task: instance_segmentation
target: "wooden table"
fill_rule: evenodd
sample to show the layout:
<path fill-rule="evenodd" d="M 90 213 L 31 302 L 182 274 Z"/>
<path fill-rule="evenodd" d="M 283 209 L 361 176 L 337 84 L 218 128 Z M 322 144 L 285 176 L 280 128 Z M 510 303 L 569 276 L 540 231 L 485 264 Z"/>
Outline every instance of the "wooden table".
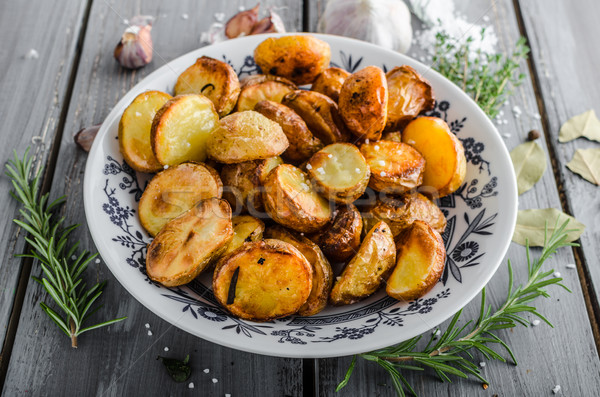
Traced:
<path fill-rule="evenodd" d="M 555 385 L 560 385 L 564 396 L 597 396 L 600 389 L 599 330 L 600 262 L 600 190 L 564 168 L 576 148 L 598 147 L 597 143 L 580 139 L 563 145 L 557 142 L 558 130 L 565 120 L 590 108 L 600 111 L 600 93 L 597 70 L 600 60 L 596 37 L 600 34 L 600 3 L 596 0 L 481 0 L 465 2 L 458 7 L 472 20 L 488 19 L 498 33 L 501 49 L 509 48 L 521 34 L 527 38 L 532 49 L 530 61 L 521 66 L 527 77 L 504 111 L 509 122 L 498 129 L 511 135 L 505 140 L 509 150 L 524 140 L 529 129 L 543 130 L 541 142 L 552 164 L 536 187 L 520 197 L 520 209 L 555 207 L 573 215 L 588 225 L 579 249 L 562 249 L 548 264 L 561 272 L 572 294 L 554 287 L 551 299 L 539 299 L 535 305 L 555 324 L 554 330 L 545 325 L 500 333 L 516 353 L 520 364 L 489 362 L 482 372 L 491 384 L 486 391 L 476 379 L 454 379 L 452 384 L 439 382 L 432 372 L 406 374 L 420 395 L 551 395 Z M 68 222 L 85 224 L 82 191 L 86 154 L 73 143 L 73 134 L 83 127 L 102 122 L 115 103 L 137 82 L 161 65 L 201 45 L 199 39 L 218 11 L 230 16 L 241 6 L 253 6 L 254 1 L 185 0 L 174 2 L 167 1 L 65 0 L 58 2 L 33 0 L 0 3 L 0 93 L 0 129 L 5 142 L 0 146 L 0 159 L 7 160 L 15 148 L 19 154 L 31 145 L 39 166 L 46 166 L 43 189 L 55 197 L 66 194 L 69 200 L 63 210 Z M 110 281 L 103 297 L 105 315 L 128 315 L 129 320 L 82 336 L 78 350 L 70 349 L 70 343 L 39 308 L 39 302 L 46 299 L 44 291 L 29 277 L 40 273 L 39 267 L 14 256 L 24 251 L 23 232 L 11 222 L 18 215 L 16 202 L 8 197 L 9 181 L 4 176 L 0 181 L 5 213 L 0 222 L 0 340 L 4 342 L 0 362 L 0 387 L 5 395 L 182 395 L 333 396 L 336 384 L 342 379 L 351 358 L 311 360 L 274 358 L 236 351 L 198 339 L 161 320 L 130 296 L 103 264 L 91 264 L 88 277 Z M 123 19 L 139 13 L 154 15 L 155 61 L 139 71 L 125 71 L 112 59 L 112 51 L 124 27 Z M 263 0 L 261 5 L 275 7 L 290 30 L 314 31 L 325 0 Z M 386 373 L 374 364 L 359 362 L 351 381 L 339 396 L 394 395 Z M 167 345 L 174 357 L 192 356 L 194 390 L 170 380 L 156 358 Z M 503 264 L 488 286 L 489 302 L 496 305 L 506 297 L 507 269 Z M 514 262 L 518 279 L 524 279 L 525 249 L 513 243 L 507 255 Z M 77 234 L 84 247 L 96 251 L 84 225 Z M 464 309 L 465 318 L 476 317 L 479 307 L 477 298 Z M 509 109 L 518 105 L 524 113 L 516 118 Z M 33 48 L 40 52 L 37 59 L 24 56 Z M 154 336 L 148 337 L 145 323 L 151 324 Z M 576 270 L 565 267 L 575 262 Z"/>

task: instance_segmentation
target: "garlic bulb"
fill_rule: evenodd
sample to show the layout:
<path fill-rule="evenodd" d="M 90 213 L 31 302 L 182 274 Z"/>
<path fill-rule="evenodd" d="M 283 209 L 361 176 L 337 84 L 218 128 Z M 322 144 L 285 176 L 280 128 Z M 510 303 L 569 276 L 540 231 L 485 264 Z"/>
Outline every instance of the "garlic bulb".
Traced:
<path fill-rule="evenodd" d="M 153 53 L 153 49 L 151 33 L 153 17 L 149 16 L 136 16 L 130 20 L 129 26 L 124 32 L 120 41 L 117 45 L 114 51 L 114 57 L 123 67 L 131 69 L 137 69 L 151 62 Z"/>
<path fill-rule="evenodd" d="M 236 37 L 248 35 L 256 24 L 258 20 L 259 4 L 249 10 L 241 11 L 228 20 L 225 26 L 225 35 L 229 38 L 236 38 Z"/>
<path fill-rule="evenodd" d="M 318 32 L 346 36 L 370 42 L 403 53 L 409 49 L 412 39 L 411 15 L 409 9 L 402 0 L 329 0 L 323 15 L 319 21 Z"/>

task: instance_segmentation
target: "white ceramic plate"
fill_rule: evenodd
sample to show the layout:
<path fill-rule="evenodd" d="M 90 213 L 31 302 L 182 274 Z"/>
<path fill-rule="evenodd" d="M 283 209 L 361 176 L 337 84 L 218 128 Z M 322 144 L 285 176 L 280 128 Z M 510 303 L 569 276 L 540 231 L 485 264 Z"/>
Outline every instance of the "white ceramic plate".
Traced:
<path fill-rule="evenodd" d="M 292 357 L 324 357 L 341 356 L 368 351 L 398 343 L 433 328 L 463 307 L 485 286 L 501 262 L 508 247 L 516 221 L 517 205 L 516 182 L 508 152 L 497 130 L 475 103 L 453 84 L 426 66 L 404 55 L 363 42 L 336 36 L 314 35 L 331 44 L 332 63 L 352 72 L 368 65 L 376 65 L 388 70 L 397 65 L 409 64 L 431 82 L 437 99 L 436 108 L 429 113 L 444 118 L 463 143 L 468 163 L 465 184 L 455 193 L 442 199 L 440 205 L 449 220 L 444 236 L 448 255 L 443 278 L 425 297 L 412 302 L 402 303 L 390 298 L 382 291 L 359 303 L 343 307 L 330 307 L 314 317 L 291 317 L 264 323 L 247 322 L 230 316 L 218 306 L 210 289 L 210 275 L 205 275 L 188 286 L 177 288 L 166 288 L 150 282 L 145 274 L 145 248 L 151 239 L 140 225 L 137 216 L 137 202 L 150 175 L 136 174 L 124 161 L 119 151 L 117 137 L 119 119 L 126 106 L 140 93 L 146 90 L 161 90 L 171 93 L 177 77 L 200 56 L 205 55 L 229 62 L 241 77 L 259 72 L 252 58 L 254 48 L 267 36 L 262 35 L 237 39 L 198 49 L 172 61 L 148 76 L 120 100 L 103 123 L 88 158 L 84 187 L 85 210 L 90 231 L 101 256 L 120 283 L 137 299 L 149 309 L 167 321 L 196 336 L 231 348 L 268 355 Z"/>

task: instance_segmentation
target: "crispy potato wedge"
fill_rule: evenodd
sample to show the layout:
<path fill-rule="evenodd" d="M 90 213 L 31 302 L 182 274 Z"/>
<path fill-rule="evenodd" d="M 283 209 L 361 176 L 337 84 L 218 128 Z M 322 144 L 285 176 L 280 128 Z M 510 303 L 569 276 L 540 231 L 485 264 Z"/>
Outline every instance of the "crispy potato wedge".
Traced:
<path fill-rule="evenodd" d="M 327 258 L 334 262 L 343 262 L 358 252 L 361 241 L 361 237 L 363 226 L 363 222 L 361 214 L 354 205 L 350 204 L 336 209 L 331 224 L 315 234 L 308 237 L 319 246 Z"/>
<path fill-rule="evenodd" d="M 317 245 L 307 238 L 287 230 L 281 226 L 276 225 L 267 229 L 265 233 L 265 237 L 271 239 L 276 239 L 290 244 L 300 251 L 312 266 L 313 273 L 312 284 L 312 290 L 307 300 L 297 313 L 302 316 L 309 316 L 314 315 L 322 311 L 327 304 L 329 294 L 331 290 L 333 281 L 333 274 L 331 266 L 321 250 Z"/>
<path fill-rule="evenodd" d="M 412 192 L 399 196 L 388 196 L 378 199 L 375 204 L 363 212 L 363 221 L 366 229 L 383 220 L 390 226 L 394 237 L 398 236 L 402 231 L 410 226 L 414 221 L 419 220 L 426 222 L 440 234 L 444 232 L 446 225 L 446 218 L 442 212 L 435 203 L 420 193 Z"/>
<path fill-rule="evenodd" d="M 228 164 L 268 158 L 280 155 L 287 149 L 289 143 L 279 124 L 254 111 L 244 111 L 231 114 L 220 120 L 217 127 L 210 136 L 207 142 L 207 152 L 210 158 L 222 163 Z"/>
<path fill-rule="evenodd" d="M 124 111 L 119 123 L 118 133 L 119 145 L 120 151 L 128 165 L 137 171 L 151 173 L 160 171 L 163 167 L 156 158 L 152 150 L 151 139 L 151 128 L 154 117 L 157 112 L 171 97 L 169 94 L 158 91 L 147 91 L 138 95 Z"/>
<path fill-rule="evenodd" d="M 330 302 L 335 305 L 343 305 L 355 303 L 369 296 L 378 290 L 382 282 L 386 280 L 396 262 L 396 249 L 390 227 L 382 220 L 369 231 L 356 254 L 346 266 L 341 275 L 335 283 L 330 295 Z"/>
<path fill-rule="evenodd" d="M 289 147 L 281 156 L 291 162 L 301 162 L 306 160 L 314 153 L 323 148 L 323 145 L 319 139 L 313 136 L 303 119 L 290 108 L 277 102 L 265 100 L 256 104 L 254 110 L 260 113 L 271 120 L 277 122 L 281 127 L 289 142 Z"/>
<path fill-rule="evenodd" d="M 311 132 L 325 144 L 348 141 L 350 136 L 339 113 L 337 104 L 327 96 L 313 91 L 297 90 L 288 94 L 283 98 L 282 103 L 292 109 L 305 121 Z"/>
<path fill-rule="evenodd" d="M 166 102 L 156 114 L 153 120 L 151 130 L 151 142 L 153 152 L 160 164 L 169 166 L 188 161 L 202 161 L 206 159 L 207 140 L 213 130 L 217 127 L 219 118 L 212 102 L 203 95 L 189 94 L 175 97 Z"/>
<path fill-rule="evenodd" d="M 202 94 L 212 101 L 219 116 L 222 117 L 230 113 L 236 105 L 238 97 L 240 93 L 240 85 L 237 74 L 230 65 L 222 61 L 205 56 L 196 59 L 196 62 L 182 73 L 178 78 L 174 88 L 175 95 L 190 94 Z"/>
<path fill-rule="evenodd" d="M 350 76 L 350 73 L 338 67 L 331 67 L 326 69 L 320 74 L 316 78 L 312 85 L 311 90 L 325 95 L 331 98 L 334 102 L 338 102 L 340 90 L 346 78 Z"/>
<path fill-rule="evenodd" d="M 407 144 L 384 140 L 380 141 L 365 143 L 360 146 L 360 150 L 364 157 L 371 171 L 371 175 L 368 185 L 374 190 L 391 194 L 400 194 L 418 187 L 423 181 L 423 175 L 425 168 L 425 160 L 417 150 Z"/>
<path fill-rule="evenodd" d="M 191 208 L 199 201 L 215 197 L 220 198 L 223 191 L 223 185 L 218 173 L 212 168 L 202 163 L 194 163 L 188 162 L 171 167 L 155 175 L 146 188 L 139 202 L 138 212 L 140 221 L 143 227 L 153 236 L 157 235 L 162 228 L 171 220 L 182 214 Z"/>
<path fill-rule="evenodd" d="M 388 101 L 388 89 L 385 74 L 381 69 L 375 66 L 367 66 L 353 74 L 345 80 L 340 92 L 338 105 L 340 114 L 345 124 L 354 135 L 362 139 L 377 140 L 381 139 L 381 134 L 386 124 Z"/>
<path fill-rule="evenodd" d="M 402 301 L 410 301 L 421 297 L 433 288 L 440 278 L 445 265 L 446 253 L 444 243 L 439 233 L 430 227 L 427 223 L 417 220 L 397 238 L 398 249 L 396 266 L 387 281 L 386 291 L 389 296 Z"/>
<path fill-rule="evenodd" d="M 431 85 L 418 73 L 411 67 L 407 65 L 404 65 L 394 68 L 386 73 L 389 98 L 386 125 L 384 129 L 388 131 L 401 129 L 409 122 L 423 112 L 433 109 L 435 100 Z"/>
<path fill-rule="evenodd" d="M 215 198 L 200 201 L 200 202 L 183 214 L 167 223 L 156 236 L 148 248 L 146 263 L 146 268 L 149 278 L 168 287 L 186 284 L 199 275 L 214 259 L 218 258 L 233 237 L 233 229 L 231 219 L 231 210 L 229 204 L 224 200 Z"/>
<path fill-rule="evenodd" d="M 266 159 L 257 160 L 234 164 L 227 164 L 223 166 L 221 173 L 221 177 L 225 187 L 223 194 L 223 198 L 229 202 L 236 213 L 240 210 L 258 216 L 264 209 L 262 197 L 262 184 L 271 170 L 284 162 L 277 156 Z"/>
<path fill-rule="evenodd" d="M 222 255 L 227 255 L 240 247 L 245 243 L 262 240 L 265 229 L 265 226 L 263 221 L 257 218 L 247 215 L 240 215 L 232 217 L 232 225 L 234 233 L 233 237 L 227 246 Z"/>
<path fill-rule="evenodd" d="M 466 173 L 466 160 L 462 144 L 449 128 L 444 120 L 434 117 L 419 117 L 408 124 L 401 135 L 403 143 L 409 144 L 422 154 L 426 162 L 423 180 L 423 192 L 434 197 L 443 197 L 457 190 L 463 183 Z"/>
<path fill-rule="evenodd" d="M 247 243 L 219 260 L 214 271 L 213 282 L 213 290 L 216 300 L 234 315 L 243 319 L 255 321 L 266 321 L 296 313 L 306 302 L 312 290 L 312 266 L 308 261 L 293 245 L 279 240 L 267 239 L 268 240 Z"/>
<path fill-rule="evenodd" d="M 253 110 L 258 102 L 265 100 L 269 100 L 275 102 L 280 103 L 285 95 L 297 89 L 297 86 L 292 82 L 282 77 L 270 75 L 252 75 L 243 80 L 240 94 L 238 100 L 236 110 L 238 111 Z"/>
<path fill-rule="evenodd" d="M 298 85 L 311 84 L 319 74 L 327 68 L 330 62 L 331 52 L 329 44 L 310 35 L 290 35 L 277 38 L 272 37 L 265 40 L 257 46 L 254 52 L 254 58 L 258 66 L 266 73 L 284 77 L 289 79 Z"/>
<path fill-rule="evenodd" d="M 316 186 L 318 191 L 325 197 L 340 203 L 350 204 L 363 194 L 368 184 L 371 173 L 366 161 L 360 150 L 354 145 L 347 143 L 335 143 L 327 146 L 313 155 L 305 166 L 309 176 Z"/>
<path fill-rule="evenodd" d="M 401 132 L 397 131 L 387 131 L 382 134 L 382 136 L 381 140 L 386 140 L 396 142 L 402 142 L 402 139 Z"/>
<path fill-rule="evenodd" d="M 314 190 L 307 175 L 299 169 L 289 164 L 282 164 L 269 173 L 264 183 L 263 200 L 266 211 L 273 220 L 282 225 L 297 231 L 310 233 L 318 230 L 328 223 L 332 214 L 329 203 Z"/>

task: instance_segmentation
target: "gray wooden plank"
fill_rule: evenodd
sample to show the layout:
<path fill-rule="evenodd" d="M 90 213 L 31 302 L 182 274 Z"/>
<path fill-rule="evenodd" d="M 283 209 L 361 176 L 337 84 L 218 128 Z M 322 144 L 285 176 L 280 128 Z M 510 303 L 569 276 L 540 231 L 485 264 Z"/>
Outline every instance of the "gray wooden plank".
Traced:
<path fill-rule="evenodd" d="M 565 395 L 595 395 L 600 382 L 600 365 L 577 272 L 566 268 L 566 264 L 574 262 L 573 252 L 563 248 L 546 266 L 561 272 L 567 286 L 573 290 L 571 294 L 555 287 L 551 291 L 551 299 L 539 299 L 535 306 L 555 324 L 554 330 L 544 325 L 526 329 L 522 327 L 498 334 L 513 348 L 519 361 L 519 366 L 497 362 L 487 362 L 482 374 L 491 384 L 485 392 L 479 380 L 471 379 L 452 378 L 453 384 L 441 383 L 430 370 L 423 373 L 407 372 L 405 375 L 419 395 L 450 395 L 457 396 L 481 394 L 486 395 L 551 395 L 553 386 L 560 384 Z M 319 394 L 323 396 L 395 395 L 387 373 L 377 365 L 360 360 L 349 384 L 339 393 L 334 392 L 337 383 L 342 380 L 350 362 L 350 357 L 319 360 Z M 499 38 L 501 49 L 510 48 L 519 36 L 519 32 L 512 2 L 508 0 L 455 2 L 458 10 L 480 25 L 482 16 L 487 15 Z M 499 126 L 500 132 L 512 134 L 505 142 L 509 149 L 524 141 L 528 131 L 533 128 L 542 129 L 541 123 L 530 115 L 539 112 L 531 80 L 527 80 L 519 89 L 504 110 L 508 124 Z M 555 207 L 560 208 L 560 202 L 554 177 L 550 168 L 535 188 L 520 197 L 520 209 Z M 508 277 L 506 263 L 502 265 L 487 286 L 488 302 L 497 307 L 506 298 Z M 525 248 L 512 243 L 506 257 L 512 259 L 516 280 L 526 280 Z M 463 320 L 474 319 L 479 315 L 479 296 L 463 309 Z M 311 0 L 311 29 L 315 29 L 317 21 L 326 2 Z M 532 13 L 532 20 L 550 30 L 557 25 Z M 515 118 L 510 109 L 516 105 L 522 109 L 523 116 Z M 560 13 L 555 7 L 544 6 L 545 14 Z M 408 53 L 419 58 L 424 53 L 413 47 Z M 413 27 L 419 30 L 420 24 L 413 19 Z M 522 70 L 527 72 L 527 63 L 522 63 Z M 476 355 L 476 361 L 488 361 Z M 556 52 L 555 57 L 563 56 Z M 539 143 L 544 146 L 543 138 Z"/>
<path fill-rule="evenodd" d="M 71 349 L 69 341 L 36 306 L 45 295 L 36 283 L 29 282 L 26 298 L 4 389 L 4 395 L 19 395 L 26 392 L 38 395 L 181 395 L 187 392 L 206 396 L 241 395 L 302 395 L 302 360 L 274 358 L 241 352 L 219 346 L 192 336 L 168 324 L 143 307 L 116 281 L 104 264 L 91 264 L 89 276 L 99 280 L 107 279 L 109 283 L 102 298 L 104 307 L 96 318 L 121 315 L 129 316 L 127 321 L 81 336 L 78 350 Z M 116 102 L 139 80 L 168 61 L 198 47 L 200 34 L 211 23 L 215 12 L 233 13 L 239 5 L 254 6 L 254 1 L 216 2 L 211 0 L 171 2 L 153 0 L 142 3 L 135 1 L 94 1 L 69 111 L 52 189 L 52 196 L 67 195 L 68 201 L 63 211 L 69 223 L 75 222 L 85 224 L 82 191 L 86 155 L 73 144 L 72 134 L 82 127 L 101 122 Z M 124 72 L 112 58 L 112 51 L 124 27 L 122 20 L 138 13 L 154 15 L 157 19 L 153 26 L 154 62 L 137 72 Z M 158 354 L 182 358 L 189 353 L 194 371 L 190 380 L 195 386 L 194 390 L 188 389 L 188 383 L 178 384 L 169 379 L 162 365 L 154 359 Z M 301 3 L 274 1 L 261 1 L 262 6 L 285 6 L 277 10 L 291 29 L 301 29 Z M 84 225 L 77 235 L 85 248 L 95 249 Z M 153 336 L 147 334 L 146 323 L 150 324 Z M 164 347 L 169 347 L 169 353 L 164 353 Z M 185 12 L 190 19 L 181 18 Z"/>

